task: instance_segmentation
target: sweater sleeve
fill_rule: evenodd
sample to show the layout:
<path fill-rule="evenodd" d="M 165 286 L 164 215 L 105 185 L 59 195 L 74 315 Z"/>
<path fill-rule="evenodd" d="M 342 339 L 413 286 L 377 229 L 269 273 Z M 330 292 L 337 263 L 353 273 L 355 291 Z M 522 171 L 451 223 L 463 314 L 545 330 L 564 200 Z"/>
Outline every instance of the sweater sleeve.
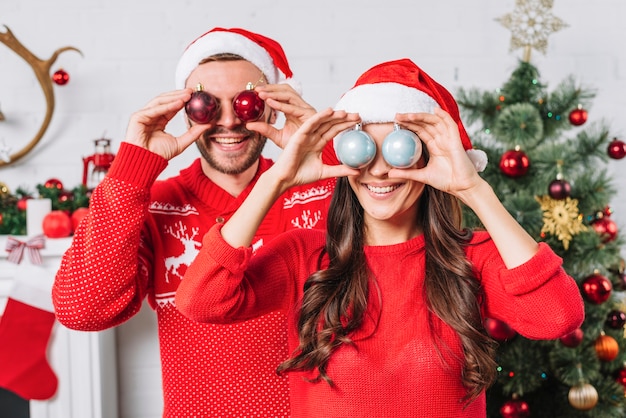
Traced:
<path fill-rule="evenodd" d="M 532 339 L 556 339 L 572 331 L 581 325 L 584 319 L 584 304 L 576 282 L 562 269 L 562 261 L 546 243 L 540 243 L 538 252 L 527 262 L 513 269 L 506 268 L 491 240 L 477 247 L 482 254 L 474 264 L 485 293 L 485 316 L 501 320 L 505 322 L 523 336 Z"/>
<path fill-rule="evenodd" d="M 216 224 L 204 235 L 202 248 L 186 272 L 176 292 L 176 304 L 179 311 L 194 321 L 214 323 L 234 323 L 250 319 L 274 311 L 288 309 L 287 303 L 293 293 L 287 288 L 289 274 L 288 264 L 282 257 L 278 238 L 263 246 L 253 255 L 251 248 L 233 248 L 223 238 L 220 232 L 223 224 Z"/>
<path fill-rule="evenodd" d="M 142 230 L 147 212 L 151 186 L 168 162 L 157 155 L 128 143 L 122 143 L 107 176 L 94 190 L 90 199 L 90 211 L 75 232 L 71 245 L 64 255 L 52 289 L 52 297 L 56 316 L 60 323 L 69 328 L 88 331 L 102 330 L 120 324 L 137 313 L 147 292 L 151 252 L 141 250 Z"/>

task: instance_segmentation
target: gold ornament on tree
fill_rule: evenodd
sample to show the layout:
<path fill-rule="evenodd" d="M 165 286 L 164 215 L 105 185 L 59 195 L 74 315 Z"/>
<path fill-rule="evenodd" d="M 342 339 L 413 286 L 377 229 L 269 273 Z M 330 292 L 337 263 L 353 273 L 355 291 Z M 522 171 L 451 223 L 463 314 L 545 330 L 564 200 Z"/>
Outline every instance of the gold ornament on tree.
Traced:
<path fill-rule="evenodd" d="M 566 23 L 552 14 L 551 9 L 553 5 L 553 0 L 516 0 L 516 5 L 514 11 L 497 19 L 503 26 L 510 30 L 512 34 L 511 38 L 510 47 L 511 51 L 521 48 L 525 49 L 523 59 L 526 63 L 530 61 L 531 50 L 534 49 L 545 54 L 547 46 L 547 39 L 550 34 L 558 31 L 568 26 Z"/>
<path fill-rule="evenodd" d="M 568 400 L 571 406 L 578 410 L 585 411 L 593 409 L 596 405 L 599 397 L 596 388 L 592 385 L 586 382 L 583 373 L 581 364 L 577 364 L 577 368 L 579 379 L 579 383 L 572 387 L 570 389 L 568 393 Z"/>
<path fill-rule="evenodd" d="M 578 206 L 578 199 L 573 199 L 568 197 L 564 199 L 558 200 L 553 199 L 549 196 L 534 197 L 539 203 L 543 212 L 543 226 L 540 233 L 547 233 L 557 237 L 562 243 L 565 250 L 569 249 L 569 244 L 573 236 L 587 229 L 583 222 L 583 216 L 579 213 Z"/>

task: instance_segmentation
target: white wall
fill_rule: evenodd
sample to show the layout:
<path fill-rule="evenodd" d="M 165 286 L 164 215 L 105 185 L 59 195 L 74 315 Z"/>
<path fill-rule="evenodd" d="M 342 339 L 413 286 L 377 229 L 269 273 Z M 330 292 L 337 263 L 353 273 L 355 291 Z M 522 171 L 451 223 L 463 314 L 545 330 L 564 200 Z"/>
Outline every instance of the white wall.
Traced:
<path fill-rule="evenodd" d="M 451 0 L 438 2 L 419 0 L 356 1 L 318 0 L 305 3 L 282 0 L 203 1 L 199 0 L 58 0 L 52 1 L 6 0 L 0 1 L 0 24 L 7 25 L 32 52 L 46 60 L 55 49 L 68 45 L 78 47 L 85 56 L 70 52 L 63 53 L 51 70 L 63 68 L 72 76 L 68 86 L 54 86 L 57 105 L 51 126 L 39 146 L 27 158 L 7 168 L 0 168 L 0 179 L 14 191 L 18 186 L 34 187 L 50 178 L 58 178 L 69 188 L 81 183 L 83 156 L 93 153 L 93 140 L 103 136 L 113 139 L 114 152 L 123 138 L 129 115 L 158 93 L 172 89 L 174 67 L 183 47 L 198 35 L 215 26 L 241 26 L 273 37 L 281 42 L 288 55 L 297 80 L 302 83 L 305 99 L 318 108 L 331 106 L 365 69 L 384 60 L 410 57 L 450 90 L 460 87 L 497 88 L 508 78 L 522 51 L 509 52 L 510 31 L 494 20 L 514 10 L 515 0 Z M 626 141 L 626 25 L 626 3 L 622 0 L 557 0 L 552 13 L 570 25 L 549 37 L 547 55 L 533 52 L 533 63 L 539 67 L 543 81 L 552 87 L 570 74 L 598 91 L 587 122 L 607 120 L 618 137 Z M 160 408 L 158 356 L 154 332 L 154 316 L 146 307 L 140 316 L 118 331 L 121 386 L 121 418 L 158 417 Z M 15 58 L 0 45 L 0 108 L 9 119 L 14 105 L 42 108 L 35 80 L 15 62 Z M 611 162 L 619 193 L 612 203 L 614 220 L 626 226 L 626 181 L 623 175 L 626 160 Z M 171 163 L 164 175 L 174 174 L 196 156 L 192 150 Z M 172 132 L 182 132 L 181 118 L 171 125 Z"/>

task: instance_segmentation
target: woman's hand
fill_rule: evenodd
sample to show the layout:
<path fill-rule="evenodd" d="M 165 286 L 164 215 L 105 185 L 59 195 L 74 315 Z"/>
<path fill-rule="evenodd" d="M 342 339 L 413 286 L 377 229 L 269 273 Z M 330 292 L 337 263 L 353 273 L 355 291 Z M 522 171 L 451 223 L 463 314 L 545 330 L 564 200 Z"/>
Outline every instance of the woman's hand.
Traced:
<path fill-rule="evenodd" d="M 420 138 L 428 150 L 429 160 L 425 167 L 414 169 L 393 169 L 389 172 L 390 177 L 403 178 L 425 183 L 433 187 L 460 197 L 484 181 L 479 175 L 464 149 L 460 137 L 457 124 L 448 113 L 439 108 L 435 108 L 434 113 L 398 114 L 395 120 L 405 128 L 415 132 Z"/>
<path fill-rule="evenodd" d="M 194 125 L 182 135 L 177 137 L 165 132 L 166 125 L 184 106 L 191 97 L 192 89 L 188 88 L 161 94 L 149 102 L 143 108 L 132 114 L 127 129 L 125 138 L 126 142 L 139 146 L 157 154 L 168 160 L 173 158 L 181 153 L 199 137 L 203 131 L 207 129 L 210 125 Z"/>

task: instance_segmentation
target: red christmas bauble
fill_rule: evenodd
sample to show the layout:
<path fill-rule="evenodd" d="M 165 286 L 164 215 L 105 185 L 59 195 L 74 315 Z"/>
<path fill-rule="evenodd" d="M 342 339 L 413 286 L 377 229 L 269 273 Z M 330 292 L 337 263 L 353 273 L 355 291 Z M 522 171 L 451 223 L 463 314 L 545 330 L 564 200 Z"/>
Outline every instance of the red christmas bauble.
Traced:
<path fill-rule="evenodd" d="M 54 210 L 45 215 L 43 220 L 42 227 L 44 235 L 49 238 L 61 238 L 70 236 L 72 232 L 72 222 L 70 216 L 65 211 L 59 210 Z"/>
<path fill-rule="evenodd" d="M 200 84 L 197 91 L 193 92 L 191 98 L 185 105 L 185 109 L 186 113 L 191 120 L 199 124 L 206 124 L 212 121 L 218 113 L 219 105 L 217 101 L 213 96 L 202 90 L 202 86 Z"/>
<path fill-rule="evenodd" d="M 44 184 L 44 187 L 48 189 L 54 189 L 63 190 L 64 187 L 61 181 L 55 178 L 50 178 L 52 179 L 48 179 Z"/>
<path fill-rule="evenodd" d="M 77 228 L 80 222 L 89 212 L 89 208 L 84 207 L 80 207 L 73 211 L 71 215 L 72 226 L 72 230 L 75 231 Z"/>
<path fill-rule="evenodd" d="M 603 361 L 610 361 L 614 360 L 617 356 L 619 352 L 619 346 L 616 340 L 612 337 L 608 335 L 600 335 L 596 341 L 594 347 L 596 351 L 598 358 Z"/>
<path fill-rule="evenodd" d="M 596 233 L 601 236 L 603 243 L 607 243 L 616 239 L 618 233 L 618 229 L 616 224 L 613 220 L 605 216 L 592 222 L 592 226 Z"/>
<path fill-rule="evenodd" d="M 572 125 L 579 126 L 583 124 L 587 121 L 588 114 L 586 110 L 579 106 L 579 107 L 571 111 L 569 115 L 569 120 Z"/>
<path fill-rule="evenodd" d="M 517 332 L 504 322 L 496 319 L 490 318 L 485 318 L 484 323 L 485 328 L 488 334 L 493 338 L 499 341 L 505 341 L 510 339 L 516 336 Z"/>
<path fill-rule="evenodd" d="M 254 90 L 244 90 L 235 97 L 233 101 L 233 109 L 238 118 L 245 122 L 254 121 L 258 120 L 263 114 L 265 107 L 264 101 L 262 100 Z"/>
<path fill-rule="evenodd" d="M 604 303 L 610 297 L 612 290 L 612 284 L 606 277 L 598 273 L 594 273 L 585 279 L 582 284 L 582 293 L 589 302 L 596 304 Z"/>
<path fill-rule="evenodd" d="M 607 326 L 613 329 L 622 329 L 626 323 L 626 313 L 618 310 L 613 310 L 608 313 L 605 323 Z"/>
<path fill-rule="evenodd" d="M 562 344 L 570 348 L 574 348 L 578 346 L 582 341 L 584 337 L 584 333 L 581 328 L 578 328 L 573 331 L 559 338 Z"/>
<path fill-rule="evenodd" d="M 524 175 L 527 173 L 530 166 L 530 161 L 527 155 L 519 149 L 507 150 L 502 156 L 499 165 L 499 166 L 502 173 L 510 177 L 519 177 Z"/>
<path fill-rule="evenodd" d="M 523 418 L 530 417 L 530 410 L 527 402 L 518 399 L 516 400 L 510 400 L 504 403 L 500 410 L 500 415 L 504 418 Z"/>
<path fill-rule="evenodd" d="M 616 381 L 622 385 L 626 387 L 626 368 L 621 368 L 623 369 L 619 369 L 615 374 Z"/>
<path fill-rule="evenodd" d="M 58 69 L 53 75 L 52 78 L 53 82 L 57 84 L 58 85 L 64 85 L 68 83 L 70 78 L 68 73 L 62 69 Z"/>
<path fill-rule="evenodd" d="M 24 196 L 17 201 L 16 205 L 18 210 L 21 211 L 26 211 L 27 209 L 27 200 L 31 199 L 33 197 L 29 196 Z"/>
<path fill-rule="evenodd" d="M 548 192 L 551 198 L 558 200 L 562 200 L 570 196 L 571 190 L 571 186 L 566 180 L 558 179 L 554 179 L 550 184 L 548 188 Z"/>
<path fill-rule="evenodd" d="M 626 143 L 615 138 L 608 144 L 607 152 L 610 158 L 617 159 L 623 159 L 626 155 Z"/>

